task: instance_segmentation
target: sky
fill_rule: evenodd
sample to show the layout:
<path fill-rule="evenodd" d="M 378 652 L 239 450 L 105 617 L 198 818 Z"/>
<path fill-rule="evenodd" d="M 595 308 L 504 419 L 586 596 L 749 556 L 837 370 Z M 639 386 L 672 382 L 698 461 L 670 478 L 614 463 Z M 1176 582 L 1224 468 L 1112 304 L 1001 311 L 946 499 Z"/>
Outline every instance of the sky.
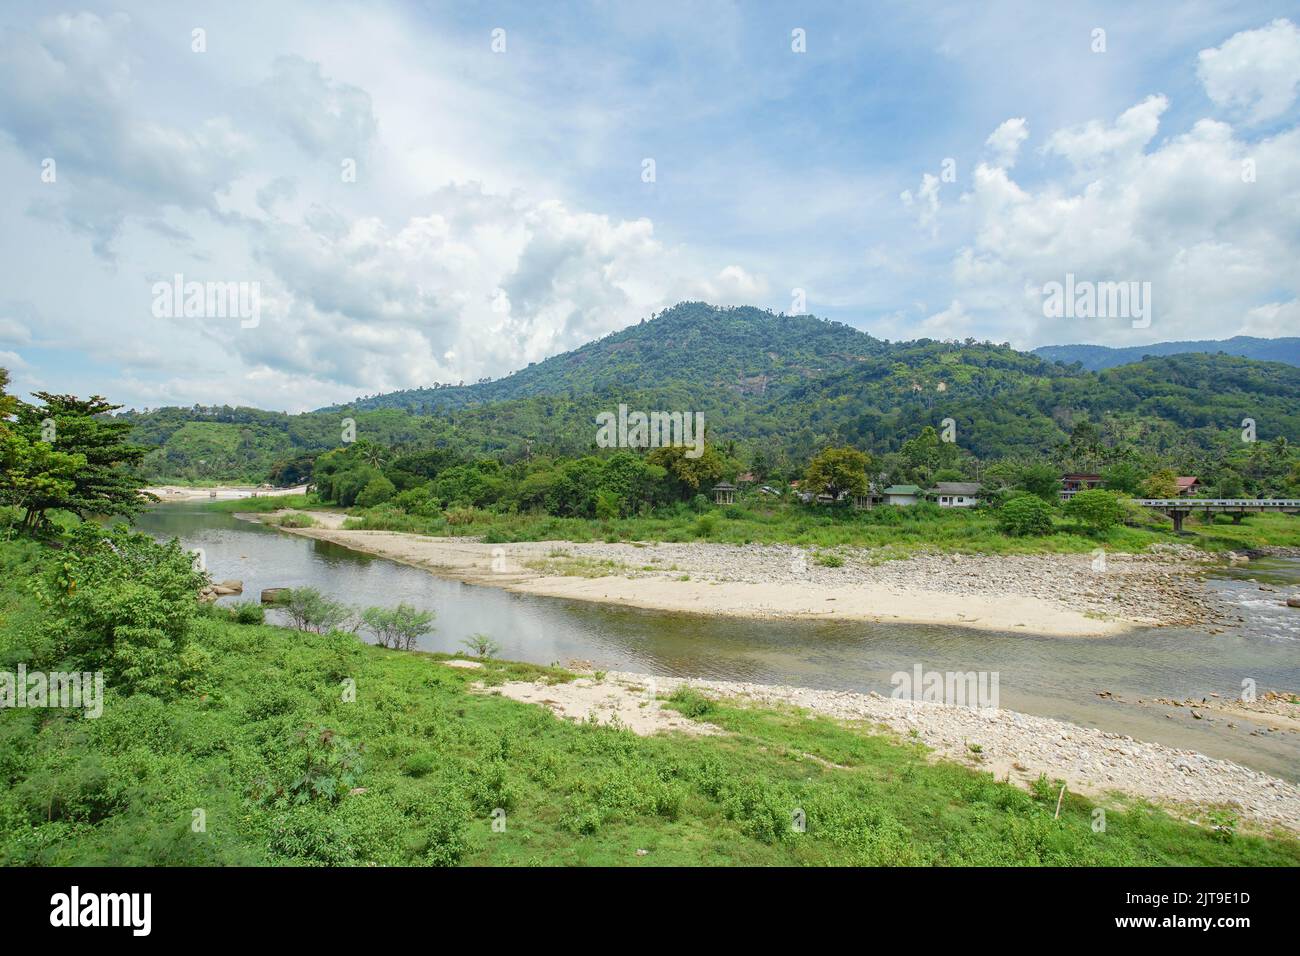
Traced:
<path fill-rule="evenodd" d="M 1172 340 L 1300 333 L 1300 3 L 743 3 L 231 2 L 197 6 L 148 3 L 9 4 L 0 10 L 0 363 L 12 372 L 13 390 L 105 395 L 132 408 L 223 403 L 297 412 L 383 391 L 500 376 L 634 323 L 685 299 L 812 313 L 891 339 L 980 339 L 1023 347 L 1078 342 L 1125 346 Z M 1057 316 L 1043 306 L 1046 284 L 1124 282 L 1150 291 L 1147 316 Z M 242 292 L 243 311 L 201 296 L 186 309 L 186 286 Z"/>

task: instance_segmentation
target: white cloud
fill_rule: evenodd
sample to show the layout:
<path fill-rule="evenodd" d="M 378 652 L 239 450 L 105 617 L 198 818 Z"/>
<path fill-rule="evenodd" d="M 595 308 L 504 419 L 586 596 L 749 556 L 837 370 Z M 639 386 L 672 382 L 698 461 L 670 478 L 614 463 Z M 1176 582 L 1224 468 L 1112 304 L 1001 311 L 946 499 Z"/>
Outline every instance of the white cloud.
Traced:
<path fill-rule="evenodd" d="M 1300 237 L 1295 210 L 1300 209 L 1300 130 L 1292 129 L 1250 143 L 1237 138 L 1228 125 L 1207 119 L 1147 152 L 1167 103 L 1163 97 L 1150 97 L 1122 114 L 1114 124 L 1095 122 L 1053 133 L 1046 148 L 1067 157 L 1084 175 L 1027 187 L 1012 180 L 1004 169 L 980 165 L 964 201 L 974 215 L 974 235 L 953 257 L 953 280 L 966 308 L 983 319 L 982 328 L 1023 346 L 1053 341 L 1095 341 L 1121 345 L 1173 339 L 1226 337 L 1247 328 L 1282 330 L 1295 314 L 1292 301 L 1300 292 Z M 1067 325 L 1043 318 L 1041 288 L 1046 281 L 1063 281 L 1068 272 L 1080 280 L 1151 282 L 1154 315 L 1150 329 L 1136 329 L 1126 320 L 1077 320 Z M 1253 159 L 1259 174 L 1253 182 L 1244 181 L 1243 160 Z"/>
<path fill-rule="evenodd" d="M 904 206 L 916 211 L 918 224 L 923 227 L 933 227 L 936 223 L 940 207 L 939 191 L 940 181 L 937 176 L 928 173 L 924 175 L 915 195 L 911 190 L 905 190 L 899 195 Z"/>
<path fill-rule="evenodd" d="M 986 145 L 992 150 L 994 165 L 1010 169 L 1015 164 L 1021 145 L 1029 136 L 1025 117 L 1007 119 L 987 138 Z"/>
<path fill-rule="evenodd" d="M 1219 47 L 1199 52 L 1198 75 L 1210 99 L 1220 107 L 1243 111 L 1251 124 L 1259 124 L 1281 117 L 1295 102 L 1300 84 L 1300 30 L 1288 19 L 1277 19 L 1264 28 L 1236 33 Z"/>

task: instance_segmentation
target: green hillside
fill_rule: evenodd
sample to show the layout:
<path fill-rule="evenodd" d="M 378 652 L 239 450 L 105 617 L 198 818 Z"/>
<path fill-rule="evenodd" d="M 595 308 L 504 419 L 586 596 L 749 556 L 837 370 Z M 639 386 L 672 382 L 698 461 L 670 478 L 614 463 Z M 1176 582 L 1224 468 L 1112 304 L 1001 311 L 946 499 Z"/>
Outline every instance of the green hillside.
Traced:
<path fill-rule="evenodd" d="M 848 444 L 880 454 L 896 451 L 924 428 L 953 420 L 958 448 L 979 460 L 1051 456 L 1082 468 L 1104 448 L 1131 448 L 1180 468 L 1210 470 L 1227 455 L 1241 452 L 1242 420 L 1251 418 L 1261 439 L 1300 437 L 1300 368 L 1224 355 L 1186 354 L 1145 360 L 1096 373 L 1049 362 L 1003 345 L 931 341 L 888 343 L 844 325 L 806 316 L 784 316 L 750 308 L 726 309 L 686 302 L 627 329 L 494 382 L 399 392 L 298 416 L 227 406 L 130 412 L 134 440 L 154 448 L 144 465 L 155 479 L 292 481 L 316 454 L 341 445 L 346 418 L 356 421 L 356 438 L 401 451 L 446 446 L 466 456 L 489 455 L 509 462 L 535 454 L 581 455 L 596 451 L 595 415 L 624 403 L 633 409 L 702 412 L 711 442 L 743 462 L 760 453 L 769 464 L 795 472 L 827 444 Z M 1083 425 L 1089 447 L 1070 446 L 1071 434 Z"/>

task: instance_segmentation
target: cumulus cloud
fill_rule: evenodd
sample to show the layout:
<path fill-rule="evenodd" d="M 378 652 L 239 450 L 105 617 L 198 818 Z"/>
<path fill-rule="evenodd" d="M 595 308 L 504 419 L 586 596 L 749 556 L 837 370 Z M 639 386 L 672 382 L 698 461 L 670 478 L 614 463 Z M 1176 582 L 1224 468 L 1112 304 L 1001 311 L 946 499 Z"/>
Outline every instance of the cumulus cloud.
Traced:
<path fill-rule="evenodd" d="M 1258 124 L 1279 118 L 1287 112 L 1295 102 L 1300 84 L 1300 30 L 1288 19 L 1277 19 L 1264 28 L 1239 32 L 1217 47 L 1199 52 L 1198 75 L 1210 99 L 1220 107 L 1244 112 L 1249 123 Z"/>
<path fill-rule="evenodd" d="M 216 117 L 185 126 L 140 117 L 129 106 L 139 90 L 128 53 L 131 19 L 122 13 L 102 18 L 92 13 L 47 17 L 30 32 L 9 31 L 0 38 L 0 126 L 35 163 L 53 159 L 55 179 L 49 194 L 36 205 L 37 211 L 61 217 L 66 223 L 91 236 L 98 254 L 108 258 L 127 214 L 157 216 L 167 206 L 183 209 L 215 209 L 214 194 L 228 184 L 239 167 L 246 144 L 226 118 Z"/>
<path fill-rule="evenodd" d="M 240 335 L 231 341 L 247 361 L 376 390 L 499 375 L 616 330 L 693 293 L 713 301 L 751 302 L 768 288 L 765 280 L 731 264 L 709 279 L 691 280 L 691 266 L 657 240 L 649 220 L 621 220 L 574 210 L 563 203 L 494 194 L 475 184 L 448 187 L 435 193 L 421 213 L 393 226 L 374 216 L 349 220 L 330 208 L 315 206 L 300 222 L 271 224 L 260 241 L 257 258 L 274 274 L 277 289 L 263 295 L 277 314 L 264 323 L 265 335 Z"/>
<path fill-rule="evenodd" d="M 325 77 L 320 64 L 296 55 L 276 57 L 270 77 L 260 86 L 262 101 L 268 112 L 303 150 L 311 154 L 354 158 L 366 150 L 378 131 L 370 94 L 362 88 Z"/>
<path fill-rule="evenodd" d="M 1148 150 L 1168 101 L 1150 96 L 1109 124 L 1098 121 L 1053 133 L 1047 147 L 1087 174 L 1029 188 L 1012 180 L 1004 169 L 980 165 L 966 200 L 974 215 L 974 237 L 953 257 L 953 278 L 967 307 L 1004 324 L 1010 340 L 1021 344 L 1083 340 L 1135 345 L 1170 338 L 1219 338 L 1246 328 L 1281 330 L 1294 314 L 1300 278 L 1293 264 L 1300 259 L 1300 239 L 1294 211 L 1300 207 L 1300 130 L 1292 129 L 1250 143 L 1238 138 L 1227 124 L 1208 119 Z M 1126 320 L 1079 320 L 1067 329 L 1042 315 L 1042 285 L 1049 281 L 1063 282 L 1068 272 L 1078 280 L 1151 282 L 1154 317 L 1150 329 L 1135 330 Z M 1265 175 L 1244 176 L 1247 162 Z"/>
<path fill-rule="evenodd" d="M 940 180 L 934 175 L 927 173 L 923 175 L 922 180 L 915 194 L 910 190 L 905 190 L 899 195 L 904 207 L 915 210 L 918 224 L 923 227 L 931 227 L 935 225 L 940 208 L 939 190 Z"/>
<path fill-rule="evenodd" d="M 992 151 L 994 165 L 1008 169 L 1015 165 L 1021 145 L 1029 136 L 1025 117 L 1007 119 L 987 138 L 986 144 Z"/>

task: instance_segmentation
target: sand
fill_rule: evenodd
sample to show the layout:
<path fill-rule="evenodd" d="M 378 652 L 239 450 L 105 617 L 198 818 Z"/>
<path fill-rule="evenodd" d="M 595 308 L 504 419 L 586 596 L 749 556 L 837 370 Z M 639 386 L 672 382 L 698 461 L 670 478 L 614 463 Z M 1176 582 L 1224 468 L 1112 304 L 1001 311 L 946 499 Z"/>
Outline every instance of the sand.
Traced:
<path fill-rule="evenodd" d="M 1068 590 L 1057 598 L 1021 593 L 965 593 L 937 587 L 902 587 L 863 581 L 829 586 L 804 580 L 751 582 L 710 580 L 665 572 L 657 575 L 630 575 L 608 560 L 582 565 L 585 549 L 596 555 L 608 553 L 601 546 L 559 542 L 534 542 L 494 545 L 461 538 L 438 538 L 398 532 L 346 530 L 338 527 L 344 517 L 336 513 L 312 512 L 317 527 L 280 529 L 286 532 L 328 541 L 356 550 L 394 560 L 466 583 L 499 587 L 515 592 L 664 611 L 763 619 L 853 620 L 960 626 L 997 631 L 1016 631 L 1051 636 L 1110 636 L 1153 622 L 1114 616 L 1104 617 L 1072 603 Z M 265 520 L 266 515 L 243 515 L 250 520 Z M 554 573 L 551 567 L 558 564 L 569 573 Z"/>

